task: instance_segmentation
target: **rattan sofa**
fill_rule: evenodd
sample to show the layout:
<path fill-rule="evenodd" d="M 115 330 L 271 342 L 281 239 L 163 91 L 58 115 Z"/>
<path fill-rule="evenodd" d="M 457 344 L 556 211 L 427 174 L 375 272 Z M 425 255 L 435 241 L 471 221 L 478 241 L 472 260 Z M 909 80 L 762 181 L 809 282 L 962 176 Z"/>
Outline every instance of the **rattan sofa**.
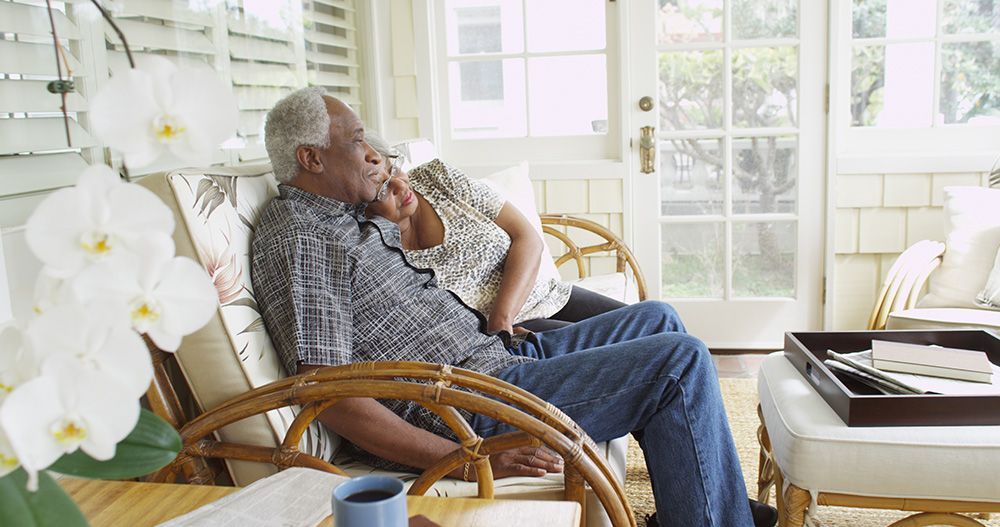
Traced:
<path fill-rule="evenodd" d="M 623 491 L 626 439 L 596 446 L 575 424 L 554 407 L 516 387 L 490 377 L 444 365 L 411 362 L 365 363 L 316 370 L 287 378 L 264 327 L 249 281 L 249 241 L 263 205 L 276 193 L 276 184 L 267 165 L 232 168 L 180 170 L 146 177 L 139 183 L 153 191 L 174 211 L 177 222 L 174 236 L 178 254 L 197 259 L 211 274 L 220 296 L 220 309 L 206 327 L 185 338 L 175 355 L 151 348 L 156 374 L 148 395 L 149 407 L 180 430 L 184 448 L 175 461 L 153 476 L 153 480 L 243 486 L 285 467 L 303 466 L 351 476 L 376 471 L 339 456 L 340 439 L 313 419 L 331 404 L 345 397 L 399 398 L 416 401 L 444 418 L 462 445 L 421 474 L 395 474 L 408 482 L 410 494 L 576 500 L 583 504 L 588 525 L 636 525 Z M 616 255 L 619 269 L 645 298 L 643 279 L 628 248 L 612 232 L 586 220 L 562 216 L 544 216 L 545 231 L 569 244 L 559 263 L 575 261 L 582 272 L 585 255 L 605 252 Z M 566 460 L 565 475 L 493 480 L 488 460 L 489 453 L 525 444 L 546 444 Z M 477 437 L 455 408 L 490 414 L 517 427 L 521 432 L 484 439 Z M 464 462 L 474 462 L 478 482 L 465 482 L 443 477 Z M 576 246 L 566 229 L 583 227 L 603 240 L 587 247 Z"/>

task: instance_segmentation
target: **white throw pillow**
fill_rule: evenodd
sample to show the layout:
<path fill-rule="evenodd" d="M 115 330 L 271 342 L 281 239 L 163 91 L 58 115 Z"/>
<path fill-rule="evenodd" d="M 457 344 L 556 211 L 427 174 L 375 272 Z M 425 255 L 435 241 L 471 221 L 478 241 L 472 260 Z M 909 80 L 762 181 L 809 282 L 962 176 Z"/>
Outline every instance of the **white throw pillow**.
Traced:
<path fill-rule="evenodd" d="M 1000 250 L 998 250 L 994 265 L 984 288 L 976 297 L 976 303 L 982 307 L 989 309 L 1000 310 Z"/>
<path fill-rule="evenodd" d="M 543 251 L 540 259 L 539 278 L 548 279 L 561 279 L 548 246 L 544 241 L 542 228 L 537 210 L 533 187 L 528 174 L 529 164 L 525 161 L 517 165 L 489 175 L 480 180 L 485 183 L 500 194 L 507 201 L 513 204 L 528 220 L 543 242 Z"/>
<path fill-rule="evenodd" d="M 918 307 L 960 307 L 977 308 L 975 300 L 987 279 L 994 262 L 1000 242 L 1000 190 L 981 187 L 946 187 L 944 191 L 945 213 L 946 251 L 940 268 L 932 277 L 928 294 L 921 301 Z"/>

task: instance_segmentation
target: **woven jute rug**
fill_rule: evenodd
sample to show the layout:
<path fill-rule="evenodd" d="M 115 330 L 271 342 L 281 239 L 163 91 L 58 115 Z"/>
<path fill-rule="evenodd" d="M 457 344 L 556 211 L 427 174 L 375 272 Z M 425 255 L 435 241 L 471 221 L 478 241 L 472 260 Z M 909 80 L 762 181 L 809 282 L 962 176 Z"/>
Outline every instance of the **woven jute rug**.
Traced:
<path fill-rule="evenodd" d="M 740 459 L 749 496 L 755 496 L 759 446 L 756 437 L 758 422 L 756 408 L 758 402 L 755 379 L 723 378 L 720 382 L 727 412 Z M 891 511 L 820 506 L 814 518 L 816 524 L 825 527 L 884 527 L 908 515 L 907 513 Z M 643 517 L 655 510 L 647 472 L 640 447 L 634 439 L 630 439 L 626 485 L 626 493 L 636 515 L 639 526 L 644 527 Z M 978 520 L 991 527 L 1000 527 L 1000 515 L 994 513 L 989 520 Z M 770 504 L 774 505 L 773 491 Z"/>

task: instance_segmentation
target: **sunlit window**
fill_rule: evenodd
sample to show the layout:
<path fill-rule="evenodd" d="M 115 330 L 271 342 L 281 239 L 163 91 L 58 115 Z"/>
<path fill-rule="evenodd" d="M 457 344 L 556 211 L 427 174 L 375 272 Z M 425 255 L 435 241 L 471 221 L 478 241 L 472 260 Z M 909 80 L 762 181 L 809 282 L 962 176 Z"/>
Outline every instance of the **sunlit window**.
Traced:
<path fill-rule="evenodd" d="M 608 129 L 608 92 L 605 7 L 604 0 L 449 0 L 445 6 L 447 88 L 452 139 L 572 136 L 606 134 Z"/>
<path fill-rule="evenodd" d="M 923 128 L 942 125 L 966 124 L 1000 125 L 1000 0 L 853 0 L 851 95 L 851 123 L 857 127 L 900 128 Z"/>

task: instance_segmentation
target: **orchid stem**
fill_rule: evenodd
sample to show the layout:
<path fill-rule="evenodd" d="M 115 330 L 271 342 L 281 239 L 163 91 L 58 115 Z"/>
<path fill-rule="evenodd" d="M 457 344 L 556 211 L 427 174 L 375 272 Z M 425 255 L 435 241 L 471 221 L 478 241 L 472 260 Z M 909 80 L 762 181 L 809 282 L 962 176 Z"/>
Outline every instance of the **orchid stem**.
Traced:
<path fill-rule="evenodd" d="M 63 82 L 62 63 L 60 55 L 60 51 L 61 45 L 59 41 L 52 11 L 51 0 L 46 0 L 47 10 L 53 37 L 56 58 L 57 76 L 61 85 Z M 66 92 L 62 91 L 60 95 L 62 104 L 60 108 L 63 115 L 65 131 L 67 142 L 67 146 L 71 148 L 72 144 L 69 123 L 69 118 L 66 106 Z"/>
<path fill-rule="evenodd" d="M 89 0 L 98 10 L 107 23 L 111 26 L 119 38 L 123 46 L 131 69 L 135 69 L 136 65 L 130 47 L 124 34 L 114 20 L 110 13 L 96 0 Z M 123 159 L 121 168 L 126 182 L 131 182 L 131 177 Z"/>
<path fill-rule="evenodd" d="M 132 55 L 131 50 L 123 33 L 114 20 L 110 13 L 96 0 L 91 0 L 91 3 L 98 9 L 102 16 L 117 34 L 124 48 L 131 68 L 135 69 L 136 65 Z"/>

